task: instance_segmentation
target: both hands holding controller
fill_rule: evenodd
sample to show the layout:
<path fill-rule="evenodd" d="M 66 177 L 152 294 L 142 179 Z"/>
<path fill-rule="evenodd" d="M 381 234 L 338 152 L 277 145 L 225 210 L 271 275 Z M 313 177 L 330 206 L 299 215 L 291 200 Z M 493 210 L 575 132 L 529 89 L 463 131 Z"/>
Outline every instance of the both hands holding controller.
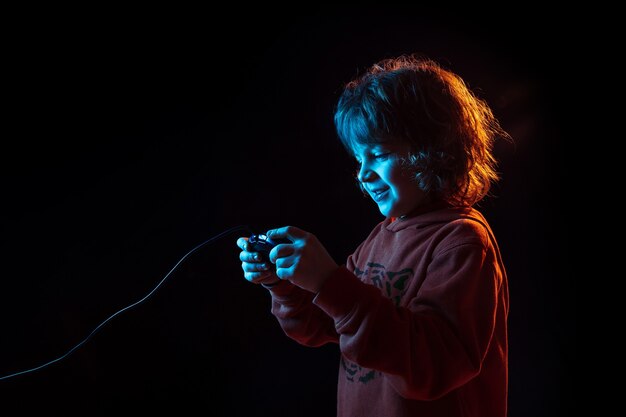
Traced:
<path fill-rule="evenodd" d="M 245 279 L 256 284 L 262 284 L 268 287 L 278 284 L 282 280 L 286 280 L 299 287 L 314 293 L 318 292 L 328 277 L 338 268 L 338 264 L 334 261 L 325 248 L 313 234 L 292 226 L 287 226 L 271 230 L 264 235 L 255 235 L 248 238 L 241 237 L 237 241 L 237 246 L 242 249 L 240 256 Z"/>

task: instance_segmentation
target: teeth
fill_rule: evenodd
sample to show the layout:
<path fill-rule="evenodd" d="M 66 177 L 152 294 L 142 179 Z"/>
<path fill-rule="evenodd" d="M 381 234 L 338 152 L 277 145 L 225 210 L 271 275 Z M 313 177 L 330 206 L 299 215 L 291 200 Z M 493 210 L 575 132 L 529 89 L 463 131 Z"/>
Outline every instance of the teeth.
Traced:
<path fill-rule="evenodd" d="M 386 192 L 386 189 L 381 189 L 383 190 L 371 190 L 372 198 L 377 199 L 384 193 Z"/>

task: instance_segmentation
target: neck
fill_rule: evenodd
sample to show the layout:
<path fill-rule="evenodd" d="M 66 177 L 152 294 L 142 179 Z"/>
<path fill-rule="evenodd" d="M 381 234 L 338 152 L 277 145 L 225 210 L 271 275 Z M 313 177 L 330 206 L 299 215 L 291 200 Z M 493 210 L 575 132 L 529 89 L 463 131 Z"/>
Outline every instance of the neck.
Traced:
<path fill-rule="evenodd" d="M 443 208 L 450 206 L 446 202 L 439 200 L 434 201 L 430 201 L 420 205 L 406 214 L 396 217 L 392 218 L 392 221 L 398 220 L 402 220 L 408 218 L 414 217 L 425 213 Z"/>

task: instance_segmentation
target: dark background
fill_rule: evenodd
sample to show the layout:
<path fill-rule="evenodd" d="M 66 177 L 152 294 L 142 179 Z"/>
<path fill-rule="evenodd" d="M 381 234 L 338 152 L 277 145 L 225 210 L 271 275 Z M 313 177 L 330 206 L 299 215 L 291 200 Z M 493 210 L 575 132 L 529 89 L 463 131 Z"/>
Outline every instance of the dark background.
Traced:
<path fill-rule="evenodd" d="M 86 18 L 70 24 L 29 22 L 5 37 L 0 178 L 1 204 L 0 376 L 41 365 L 66 353 L 110 315 L 145 296 L 191 248 L 232 227 L 246 225 L 259 232 L 289 224 L 314 232 L 340 263 L 382 218 L 373 203 L 361 195 L 352 178 L 353 165 L 335 137 L 331 115 L 343 83 L 379 59 L 412 52 L 424 53 L 458 73 L 491 107 L 516 142 L 496 145 L 502 180 L 481 207 L 499 239 L 510 281 L 510 417 L 559 415 L 571 408 L 575 285 L 561 272 L 567 240 L 562 220 L 561 191 L 564 175 L 560 69 L 566 33 L 552 34 L 550 19 L 518 15 L 489 20 L 483 14 L 450 16 L 411 8 L 377 8 L 372 11 L 326 10 L 303 13 L 287 18 L 207 14 L 201 19 L 142 19 L 96 23 Z M 147 301 L 115 317 L 67 358 L 35 372 L 0 381 L 0 400 L 6 415 L 116 415 L 129 412 L 175 412 L 179 415 L 278 416 L 334 416 L 338 354 L 336 346 L 304 348 L 284 336 L 269 312 L 269 294 L 243 279 L 235 239 L 248 233 L 238 230 L 190 255 Z"/>

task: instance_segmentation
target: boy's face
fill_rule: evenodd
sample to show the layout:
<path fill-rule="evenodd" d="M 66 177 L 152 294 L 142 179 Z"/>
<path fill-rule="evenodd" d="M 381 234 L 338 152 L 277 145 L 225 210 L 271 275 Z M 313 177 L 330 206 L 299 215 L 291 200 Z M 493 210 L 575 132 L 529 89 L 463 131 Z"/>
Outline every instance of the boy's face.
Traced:
<path fill-rule="evenodd" d="M 374 143 L 372 144 L 355 144 L 353 148 L 354 154 L 358 164 L 357 173 L 357 178 L 363 189 L 374 201 L 383 215 L 387 217 L 400 217 L 428 202 L 427 196 L 418 186 L 413 177 L 401 164 L 401 159 L 408 156 L 409 145 L 405 143 Z"/>

